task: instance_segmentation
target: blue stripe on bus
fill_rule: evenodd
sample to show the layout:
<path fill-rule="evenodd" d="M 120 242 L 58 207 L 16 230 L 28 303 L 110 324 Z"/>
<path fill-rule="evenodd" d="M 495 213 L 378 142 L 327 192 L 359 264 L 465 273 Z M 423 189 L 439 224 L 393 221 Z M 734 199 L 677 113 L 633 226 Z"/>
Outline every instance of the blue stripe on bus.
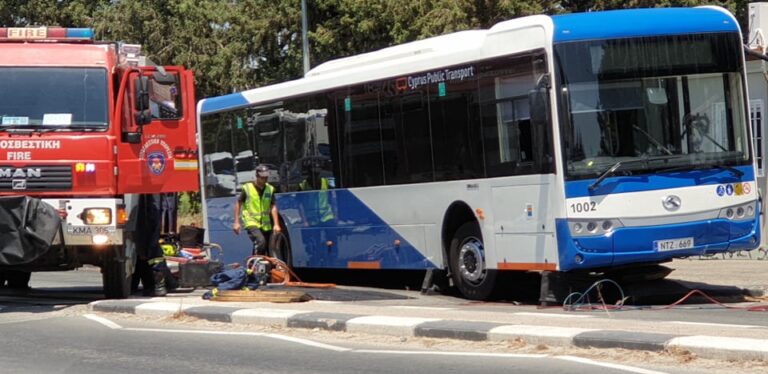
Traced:
<path fill-rule="evenodd" d="M 596 179 L 586 179 L 566 182 L 566 198 L 573 198 L 632 192 L 709 185 L 713 186 L 713 197 L 717 197 L 716 192 L 716 185 L 739 182 L 755 182 L 754 170 L 751 165 L 733 167 L 744 174 L 738 178 L 733 172 L 725 169 L 709 169 L 631 176 L 619 176 L 609 177 L 602 181 L 595 190 L 589 190 L 589 186 L 593 184 Z"/>
<path fill-rule="evenodd" d="M 333 189 L 337 206 L 336 213 L 333 219 L 327 222 L 320 222 L 315 203 L 320 192 L 281 193 L 276 195 L 276 202 L 281 215 L 286 223 L 292 246 L 293 265 L 298 267 L 313 268 L 347 268 L 350 262 L 367 263 L 378 263 L 381 269 L 423 269 L 436 268 L 435 264 L 425 257 L 414 245 L 398 234 L 380 217 L 350 191 L 343 189 Z M 207 198 L 209 241 L 220 244 L 224 250 L 224 263 L 241 262 L 251 254 L 252 245 L 244 229 L 239 236 L 233 233 L 234 211 L 235 197 Z M 329 240 L 333 243 L 330 247 L 326 245 Z"/>
<path fill-rule="evenodd" d="M 427 269 L 436 267 L 421 251 L 394 230 L 368 206 L 350 191 L 345 189 L 333 189 L 328 192 L 331 205 L 335 201 L 336 207 L 333 218 L 326 222 L 320 222 L 321 214 L 318 210 L 319 195 L 324 192 L 316 191 L 277 194 L 278 210 L 285 221 L 291 238 L 293 262 L 299 267 L 320 268 L 347 268 L 350 262 L 363 263 L 378 263 L 381 269 Z M 326 245 L 330 241 L 332 245 Z"/>
<path fill-rule="evenodd" d="M 240 92 L 226 95 L 208 98 L 204 99 L 201 108 L 201 115 L 205 115 L 215 113 L 220 111 L 236 109 L 239 108 L 244 107 L 250 104 L 246 98 Z"/>
<path fill-rule="evenodd" d="M 575 238 L 571 236 L 566 219 L 556 219 L 556 231 L 559 254 L 560 270 L 565 271 L 600 268 L 630 264 L 659 263 L 675 258 L 720 253 L 728 251 L 749 250 L 757 248 L 760 242 L 760 223 L 759 204 L 755 203 L 757 213 L 754 220 L 742 221 L 729 221 L 725 219 L 714 219 L 702 221 L 638 227 L 627 227 L 619 228 L 609 235 Z M 654 248 L 654 241 L 672 239 L 689 238 L 694 238 L 694 248 L 659 252 Z"/>
<path fill-rule="evenodd" d="M 701 8 L 655 8 L 653 9 L 636 9 L 566 14 L 552 17 L 555 29 L 554 38 L 554 43 L 582 40 L 587 40 L 649 36 L 673 34 L 689 34 L 711 32 L 738 32 L 738 25 L 734 19 L 724 12 L 715 9 Z"/>

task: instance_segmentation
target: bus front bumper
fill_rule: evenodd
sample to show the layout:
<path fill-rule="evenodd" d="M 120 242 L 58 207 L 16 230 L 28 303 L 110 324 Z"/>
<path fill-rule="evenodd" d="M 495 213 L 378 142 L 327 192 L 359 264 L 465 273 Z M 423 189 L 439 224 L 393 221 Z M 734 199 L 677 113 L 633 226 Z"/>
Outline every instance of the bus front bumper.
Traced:
<path fill-rule="evenodd" d="M 756 249 L 760 242 L 760 214 L 756 214 L 753 220 L 732 221 L 722 218 L 693 222 L 637 227 L 622 227 L 604 235 L 575 237 L 571 235 L 566 219 L 558 219 L 556 223 L 560 266 L 561 271 L 594 269 L 644 263 L 658 263 L 681 257 L 696 256 Z"/>

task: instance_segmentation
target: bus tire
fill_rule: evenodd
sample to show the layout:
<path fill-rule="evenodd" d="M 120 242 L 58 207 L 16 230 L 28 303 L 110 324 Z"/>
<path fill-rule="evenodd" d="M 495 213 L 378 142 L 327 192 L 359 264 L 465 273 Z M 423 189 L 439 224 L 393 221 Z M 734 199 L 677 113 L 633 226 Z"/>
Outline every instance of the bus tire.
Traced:
<path fill-rule="evenodd" d="M 31 278 L 31 273 L 26 271 L 8 270 L 10 271 L 5 271 L 5 278 L 7 282 L 8 287 L 14 289 L 24 290 L 29 288 L 29 282 Z"/>
<path fill-rule="evenodd" d="M 476 222 L 467 222 L 458 228 L 450 243 L 450 268 L 454 284 L 465 298 L 473 300 L 484 300 L 490 297 L 495 287 L 497 271 L 487 268 L 485 257 L 482 235 Z"/>
<path fill-rule="evenodd" d="M 290 240 L 287 233 L 281 231 L 280 233 L 273 233 L 273 237 L 272 256 L 282 261 L 291 268 L 292 265 L 292 256 L 291 249 Z M 285 229 L 285 226 L 282 227 Z"/>
<path fill-rule="evenodd" d="M 129 272 L 127 262 L 132 261 L 131 256 L 126 256 L 125 250 L 123 246 L 112 246 L 108 248 L 107 247 L 102 266 L 103 288 L 105 297 L 111 299 L 123 299 L 129 297 L 131 289 L 132 272 Z"/>

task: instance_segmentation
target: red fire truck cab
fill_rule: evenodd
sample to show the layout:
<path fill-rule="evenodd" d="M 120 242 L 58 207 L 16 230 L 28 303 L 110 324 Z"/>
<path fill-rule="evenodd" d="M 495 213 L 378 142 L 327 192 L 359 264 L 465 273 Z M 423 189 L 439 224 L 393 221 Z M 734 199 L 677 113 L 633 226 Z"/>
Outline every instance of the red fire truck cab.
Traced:
<path fill-rule="evenodd" d="M 136 223 L 142 219 L 140 195 L 199 190 L 193 73 L 179 66 L 156 66 L 143 57 L 139 45 L 94 41 L 92 29 L 37 28 L 0 28 L 0 198 L 0 280 L 11 286 L 26 286 L 30 272 L 70 270 L 89 264 L 101 267 L 106 297 L 127 298 L 136 258 L 136 243 L 144 236 Z"/>

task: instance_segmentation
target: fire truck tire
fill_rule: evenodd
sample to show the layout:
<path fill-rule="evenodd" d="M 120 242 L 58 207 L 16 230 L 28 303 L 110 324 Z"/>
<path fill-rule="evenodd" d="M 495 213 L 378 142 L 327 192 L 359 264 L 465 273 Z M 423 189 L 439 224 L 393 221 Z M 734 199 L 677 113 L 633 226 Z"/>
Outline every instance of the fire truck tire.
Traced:
<path fill-rule="evenodd" d="M 102 269 L 104 293 L 106 298 L 115 299 L 122 299 L 130 296 L 130 292 L 132 273 L 128 271 L 128 267 L 126 263 L 132 261 L 131 256 L 126 256 L 124 246 L 113 246 L 108 248 L 103 261 Z"/>
<path fill-rule="evenodd" d="M 18 289 L 29 289 L 29 282 L 31 278 L 31 272 L 10 270 L 5 272 L 5 279 L 7 280 L 7 284 L 9 288 Z"/>
<path fill-rule="evenodd" d="M 488 299 L 494 290 L 497 272 L 487 267 L 482 236 L 478 223 L 473 221 L 466 223 L 459 227 L 450 243 L 450 268 L 454 283 L 459 291 L 465 298 L 473 300 L 483 300 Z"/>

